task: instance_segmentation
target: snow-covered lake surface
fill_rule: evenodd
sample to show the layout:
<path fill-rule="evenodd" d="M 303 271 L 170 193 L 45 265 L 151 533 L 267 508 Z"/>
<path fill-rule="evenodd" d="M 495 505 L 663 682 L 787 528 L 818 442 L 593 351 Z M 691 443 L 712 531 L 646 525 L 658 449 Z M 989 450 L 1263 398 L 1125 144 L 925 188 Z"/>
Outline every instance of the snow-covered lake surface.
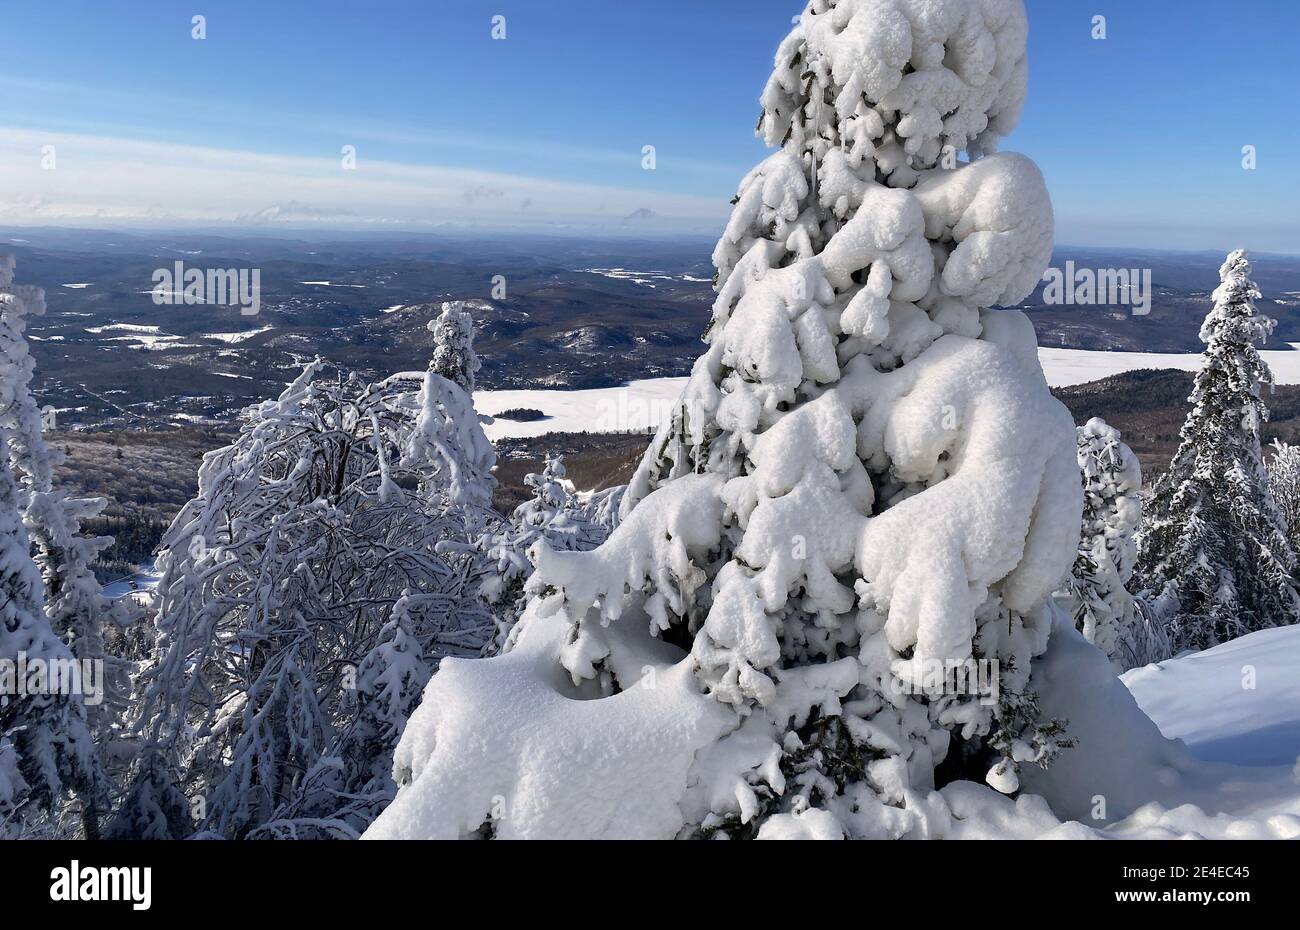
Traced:
<path fill-rule="evenodd" d="M 499 419 L 484 428 L 490 439 L 539 436 L 554 432 L 612 432 L 653 428 L 669 415 L 687 379 L 682 377 L 634 381 L 621 387 L 580 390 L 512 390 L 475 392 L 475 407 L 480 413 L 494 416 L 504 411 L 516 409 L 535 409 L 543 412 L 547 419 L 528 422 Z"/>
<path fill-rule="evenodd" d="M 1139 353 L 1040 348 L 1039 353 L 1049 384 L 1054 388 L 1084 383 L 1137 369 L 1175 369 L 1190 371 L 1198 370 L 1202 361 L 1201 353 Z M 1260 353 L 1271 368 L 1278 384 L 1300 384 L 1300 351 L 1275 351 L 1265 350 Z"/>
<path fill-rule="evenodd" d="M 547 419 L 529 422 L 499 420 L 485 429 L 490 439 L 540 436 L 554 432 L 609 432 L 655 428 L 670 414 L 687 378 L 637 380 L 621 387 L 581 390 L 512 390 L 476 392 L 475 401 L 478 412 L 491 415 L 518 408 L 542 410 Z M 1136 369 L 1161 369 L 1198 370 L 1202 360 L 1200 353 L 1174 354 L 1116 352 L 1043 348 L 1038 351 L 1049 384 L 1055 388 L 1080 384 Z M 1278 384 L 1300 384 L 1300 351 L 1263 351 Z"/>

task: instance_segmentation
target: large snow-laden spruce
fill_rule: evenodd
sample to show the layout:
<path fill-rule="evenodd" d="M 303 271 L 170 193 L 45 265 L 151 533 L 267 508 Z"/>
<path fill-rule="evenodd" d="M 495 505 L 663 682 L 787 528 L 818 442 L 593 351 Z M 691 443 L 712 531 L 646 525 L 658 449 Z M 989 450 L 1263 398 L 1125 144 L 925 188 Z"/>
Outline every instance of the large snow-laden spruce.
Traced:
<path fill-rule="evenodd" d="M 21 656 L 31 668 L 46 668 L 44 685 L 37 684 L 37 693 L 16 694 L 11 680 L 0 686 L 0 740 L 7 740 L 9 756 L 24 784 L 28 812 L 52 811 L 70 790 L 78 801 L 87 835 L 97 834 L 97 812 L 107 800 L 108 786 L 82 694 L 57 693 L 55 673 L 65 678 L 77 659 L 104 660 L 100 626 L 111 613 L 89 566 L 105 541 L 80 536 L 80 522 L 99 502 L 70 501 L 52 491 L 54 456 L 41 435 L 41 415 L 29 388 L 34 366 L 24 335 L 28 316 L 44 314 L 45 298 L 41 288 L 13 284 L 14 258 L 6 255 L 0 259 L 0 599 L 0 658 L 16 664 Z M 96 705 L 98 716 L 110 712 L 102 703 Z M 40 566 L 31 557 L 33 536 Z M 18 782 L 6 777 L 9 792 Z M 107 739 L 106 723 L 98 734 Z M 59 634 L 73 642 L 71 650 Z"/>
<path fill-rule="evenodd" d="M 1098 417 L 1078 428 L 1078 459 L 1084 486 L 1084 508 L 1079 549 L 1069 581 L 1062 593 L 1075 624 L 1085 638 L 1111 658 L 1120 671 L 1169 658 L 1168 645 L 1163 630 L 1147 605 L 1128 591 L 1136 557 L 1136 536 L 1141 523 L 1142 472 L 1137 457 L 1121 439 L 1119 432 Z"/>
<path fill-rule="evenodd" d="M 1288 540 L 1286 522 L 1271 494 L 1261 446 L 1260 429 L 1268 414 L 1260 389 L 1273 378 L 1255 345 L 1271 333 L 1276 322 L 1258 313 L 1253 303 L 1259 296 L 1245 251 L 1232 251 L 1220 270 L 1221 284 L 1212 294 L 1213 306 L 1199 333 L 1207 348 L 1189 400 L 1193 407 L 1182 428 L 1180 446 L 1170 466 L 1153 487 L 1139 544 L 1138 574 L 1166 624 L 1174 650 L 1203 649 L 1256 630 L 1298 622 L 1300 613 L 1295 581 L 1296 557 Z"/>
<path fill-rule="evenodd" d="M 921 811 L 942 804 L 938 783 L 969 776 L 1014 792 L 1019 765 L 1048 762 L 1062 741 L 1058 722 L 1035 720 L 1030 661 L 1045 649 L 1054 612 L 1047 598 L 1069 572 L 1078 541 L 1081 495 L 1071 416 L 1048 392 L 1027 318 L 985 307 L 1018 302 L 1034 288 L 1049 260 L 1054 220 L 1039 170 L 1023 156 L 987 154 L 1015 121 L 1024 96 L 1026 20 L 1020 0 L 812 0 L 779 52 L 763 101 L 760 134 L 780 150 L 745 177 L 715 257 L 718 295 L 707 340 L 674 418 L 661 429 L 624 497 L 622 521 L 606 543 L 590 553 L 540 550 L 513 649 L 493 660 L 447 660 L 431 681 L 395 754 L 398 795 L 367 837 L 915 836 Z M 948 686 L 932 672 L 979 660 L 1001 668 L 983 695 Z"/>
<path fill-rule="evenodd" d="M 436 660 L 446 654 L 477 655 L 492 632 L 491 620 L 476 595 L 487 565 L 470 544 L 493 520 L 490 510 L 492 453 L 466 391 L 436 372 L 396 375 L 378 384 L 324 375 L 317 360 L 277 399 L 254 407 L 235 444 L 207 455 L 199 472 L 199 495 L 176 517 L 161 546 L 157 645 L 144 679 L 141 727 L 148 742 L 113 835 L 176 831 L 177 789 L 202 800 L 202 830 L 230 837 L 356 836 L 393 794 L 389 758 L 411 704 Z"/>

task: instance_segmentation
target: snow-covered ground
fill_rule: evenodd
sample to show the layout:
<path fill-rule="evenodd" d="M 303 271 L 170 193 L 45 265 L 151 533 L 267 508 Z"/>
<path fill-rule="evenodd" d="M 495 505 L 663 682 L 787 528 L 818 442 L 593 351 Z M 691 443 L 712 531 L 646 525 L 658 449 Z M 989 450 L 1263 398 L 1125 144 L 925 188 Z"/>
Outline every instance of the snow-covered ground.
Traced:
<path fill-rule="evenodd" d="M 498 421 L 486 428 L 489 439 L 533 437 L 555 432 L 607 432 L 645 429 L 658 426 L 671 412 L 687 378 L 664 378 L 635 381 L 621 387 L 583 390 L 513 390 L 476 392 L 474 401 L 480 413 L 492 415 L 511 409 L 528 408 L 541 410 L 548 419 L 531 422 Z M 1049 384 L 1054 388 L 1079 384 L 1138 369 L 1161 369 L 1198 370 L 1202 360 L 1200 353 L 1174 354 L 1117 352 L 1042 348 L 1038 352 Z M 1300 384 L 1300 351 L 1265 351 L 1261 353 L 1272 368 L 1277 384 Z"/>
<path fill-rule="evenodd" d="M 157 325 L 144 325 L 120 323 L 114 323 L 106 325 L 86 328 L 85 332 L 97 335 L 107 332 L 117 331 L 148 334 L 161 334 L 161 328 Z"/>
<path fill-rule="evenodd" d="M 1107 675 L 1105 658 L 1072 630 L 1057 626 L 1047 658 L 1034 668 L 1044 716 L 1064 720 L 1075 747 L 1065 750 L 1048 770 L 1023 769 L 1025 795 L 1015 801 L 991 797 L 979 787 L 966 782 L 943 792 L 961 819 L 947 835 L 965 838 L 1099 835 L 1116 838 L 1300 838 L 1300 690 L 1293 670 L 1300 659 L 1300 625 L 1257 633 L 1205 652 L 1188 655 L 1127 673 L 1120 682 Z"/>
<path fill-rule="evenodd" d="M 104 585 L 102 590 L 105 596 L 111 599 L 128 597 L 142 605 L 150 605 L 156 594 L 156 589 L 161 577 L 153 566 L 140 568 L 135 574 L 117 579 Z"/>
<path fill-rule="evenodd" d="M 1257 766 L 1296 764 L 1300 757 L 1300 627 L 1295 626 L 1257 632 L 1206 651 L 1127 672 L 1122 679 L 1143 710 L 1156 722 L 1164 736 L 1183 740 L 1196 758 L 1208 761 Z"/>
<path fill-rule="evenodd" d="M 233 344 L 245 341 L 260 334 L 270 331 L 273 327 L 269 325 L 254 330 L 237 332 L 227 332 L 200 334 L 201 338 L 216 340 L 229 344 Z"/>
<path fill-rule="evenodd" d="M 621 268 L 591 268 L 582 270 L 588 273 L 595 274 L 617 280 L 625 280 L 652 288 L 656 287 L 658 283 L 677 281 L 700 283 L 709 282 L 709 278 L 694 276 L 686 274 L 677 275 L 658 271 L 638 271 Z"/>

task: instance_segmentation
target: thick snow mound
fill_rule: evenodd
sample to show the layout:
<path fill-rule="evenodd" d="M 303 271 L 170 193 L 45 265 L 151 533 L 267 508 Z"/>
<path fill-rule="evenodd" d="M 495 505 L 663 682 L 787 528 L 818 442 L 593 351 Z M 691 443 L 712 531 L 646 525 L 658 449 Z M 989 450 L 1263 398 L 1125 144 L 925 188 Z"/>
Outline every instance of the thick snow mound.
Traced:
<path fill-rule="evenodd" d="M 514 650 L 489 661 L 445 659 L 412 717 L 395 758 L 395 771 L 401 788 L 397 797 L 365 835 L 365 839 L 460 838 L 488 825 L 497 838 L 671 838 L 684 824 L 679 802 L 695 752 L 718 737 L 733 715 L 688 683 L 693 671 L 681 652 L 661 644 L 641 656 L 643 680 L 612 697 L 593 701 L 594 693 L 574 687 L 558 663 L 568 621 L 560 616 L 526 617 Z"/>
<path fill-rule="evenodd" d="M 1122 678 L 1140 706 L 1158 725 L 1165 737 L 1182 740 L 1194 756 L 1202 760 L 1254 766 L 1294 765 L 1300 755 L 1300 625 L 1260 631 L 1202 652 L 1128 671 Z"/>
<path fill-rule="evenodd" d="M 1039 691 L 1044 716 L 1068 720 L 1068 735 L 1076 741 L 1047 771 L 1022 767 L 1022 786 L 1026 792 L 1044 796 L 1055 815 L 1103 830 L 1104 835 L 1126 838 L 1300 838 L 1300 789 L 1292 764 L 1275 767 L 1247 767 L 1198 760 L 1181 741 L 1166 738 L 1118 678 L 1106 658 L 1061 617 L 1053 630 L 1050 649 L 1035 665 L 1033 683 Z M 1213 711 L 1217 694 L 1191 690 L 1186 708 L 1199 719 Z M 1237 702 L 1237 727 L 1248 722 L 1271 701 L 1256 691 L 1253 700 Z M 1180 666 L 1205 667 L 1190 657 L 1132 672 L 1130 676 L 1162 674 L 1149 669 Z M 1293 681 L 1288 700 L 1292 717 L 1300 717 Z M 1198 687 L 1189 677 L 1183 684 Z M 1249 653 L 1260 655 L 1258 644 Z"/>

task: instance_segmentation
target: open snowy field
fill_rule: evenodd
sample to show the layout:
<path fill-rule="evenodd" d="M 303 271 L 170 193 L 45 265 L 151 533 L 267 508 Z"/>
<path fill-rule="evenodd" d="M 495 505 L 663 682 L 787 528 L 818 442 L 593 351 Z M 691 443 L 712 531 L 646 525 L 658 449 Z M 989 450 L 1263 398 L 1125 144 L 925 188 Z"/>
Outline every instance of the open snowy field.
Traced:
<path fill-rule="evenodd" d="M 687 378 L 664 378 L 634 381 L 622 387 L 582 390 L 513 390 L 476 392 L 475 401 L 478 412 L 493 415 L 512 409 L 529 408 L 541 410 L 548 419 L 529 422 L 499 420 L 485 428 L 489 439 L 541 436 L 553 432 L 612 432 L 657 427 L 670 413 Z M 1193 372 L 1200 367 L 1202 355 L 1190 353 L 1182 354 L 1141 353 L 1039 348 L 1039 355 L 1050 387 L 1063 387 L 1088 382 L 1137 369 L 1176 369 Z M 1279 384 L 1300 384 L 1300 351 L 1262 351 Z"/>

